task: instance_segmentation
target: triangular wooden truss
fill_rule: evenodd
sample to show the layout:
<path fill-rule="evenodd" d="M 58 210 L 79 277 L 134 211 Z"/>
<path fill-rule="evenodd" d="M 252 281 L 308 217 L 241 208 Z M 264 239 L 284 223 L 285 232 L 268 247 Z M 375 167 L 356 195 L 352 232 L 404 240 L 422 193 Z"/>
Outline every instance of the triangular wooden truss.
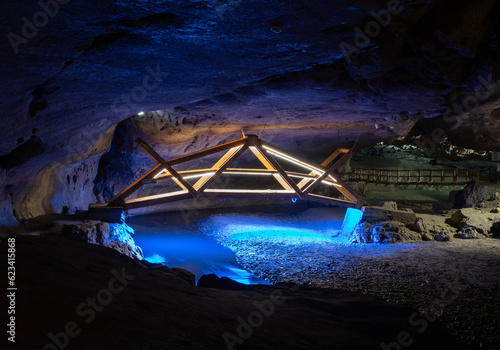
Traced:
<path fill-rule="evenodd" d="M 98 205 L 104 207 L 121 207 L 125 209 L 132 209 L 175 201 L 200 197 L 219 198 L 277 198 L 304 199 L 342 206 L 359 208 L 366 203 L 352 188 L 338 178 L 333 177 L 333 172 L 351 156 L 351 149 L 339 148 L 320 164 L 315 163 L 287 152 L 258 138 L 254 135 L 248 135 L 239 139 L 176 158 L 165 160 L 140 138 L 136 140 L 143 150 L 157 162 L 155 166 L 104 205 Z M 212 189 L 208 187 L 223 174 L 235 174 L 248 176 L 265 175 L 273 176 L 283 188 L 278 190 L 264 189 Z M 168 178 L 173 179 L 181 189 L 177 191 L 132 199 L 126 199 L 145 184 Z M 173 166 L 214 154 L 223 151 L 227 151 L 210 169 L 200 169 L 176 172 Z M 251 151 L 263 165 L 265 169 L 252 169 L 230 168 L 231 164 L 248 149 Z M 311 193 L 320 184 L 332 185 L 343 195 L 344 199 L 335 198 Z M 290 162 L 301 168 L 306 169 L 305 173 L 285 171 L 275 158 Z M 193 186 L 185 178 L 200 178 Z M 296 183 L 293 178 L 302 179 Z"/>

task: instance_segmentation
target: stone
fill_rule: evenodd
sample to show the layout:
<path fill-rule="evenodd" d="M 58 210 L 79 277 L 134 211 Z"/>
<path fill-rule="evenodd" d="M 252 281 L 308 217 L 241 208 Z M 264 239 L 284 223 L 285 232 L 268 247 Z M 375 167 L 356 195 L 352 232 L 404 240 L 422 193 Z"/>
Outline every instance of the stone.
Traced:
<path fill-rule="evenodd" d="M 407 225 L 408 228 L 416 232 L 421 233 L 425 232 L 426 230 L 425 226 L 422 219 L 420 218 L 418 218 L 415 222 Z"/>
<path fill-rule="evenodd" d="M 202 275 L 198 281 L 197 287 L 220 289 L 225 290 L 244 290 L 249 289 L 249 286 L 237 282 L 227 277 L 221 277 L 221 278 L 214 274 Z"/>
<path fill-rule="evenodd" d="M 493 224 L 490 230 L 491 233 L 493 238 L 500 238 L 500 221 L 498 221 Z"/>
<path fill-rule="evenodd" d="M 349 241 L 353 243 L 383 243 L 414 242 L 423 240 L 422 235 L 407 228 L 404 224 L 395 221 L 370 223 L 365 221 L 357 225 Z M 426 240 L 432 240 L 431 237 L 426 236 Z"/>
<path fill-rule="evenodd" d="M 89 243 L 105 246 L 109 243 L 109 236 L 110 228 L 108 224 L 97 221 L 86 220 L 79 224 L 69 225 L 64 227 L 62 233 L 70 237 L 82 240 Z"/>
<path fill-rule="evenodd" d="M 455 208 L 464 208 L 476 206 L 484 206 L 483 202 L 487 201 L 491 201 L 497 199 L 498 194 L 496 189 L 488 186 L 481 185 L 476 181 L 472 181 L 465 186 L 463 190 L 451 191 L 449 195 L 449 202 L 452 203 Z"/>
<path fill-rule="evenodd" d="M 482 237 L 475 227 L 467 225 L 465 225 L 461 230 L 461 231 L 456 234 L 455 237 L 462 239 L 477 239 Z"/>
<path fill-rule="evenodd" d="M 463 211 L 461 210 L 456 210 L 452 215 L 449 220 L 449 224 L 454 227 L 460 230 L 461 230 L 464 225 L 465 225 L 468 218 L 468 216 L 464 215 Z"/>
<path fill-rule="evenodd" d="M 61 231 L 64 235 L 84 241 L 88 243 L 95 244 L 114 249 L 125 255 L 138 260 L 142 260 L 144 258 L 142 250 L 139 246 L 136 245 L 132 237 L 134 233 L 133 229 L 129 226 L 125 224 L 111 224 L 103 222 L 90 220 L 86 220 L 82 222 L 63 226 Z"/>
<path fill-rule="evenodd" d="M 460 238 L 470 238 L 479 235 L 477 238 L 489 237 L 490 235 L 491 223 L 492 219 L 488 213 L 484 212 L 477 208 L 466 208 L 455 211 L 447 221 L 451 226 L 459 230 Z"/>
<path fill-rule="evenodd" d="M 362 217 L 361 221 L 373 222 L 377 222 L 398 221 L 404 224 L 414 224 L 417 219 L 416 214 L 412 211 L 389 209 L 385 207 L 364 207 L 364 213 Z"/>
<path fill-rule="evenodd" d="M 384 202 L 381 202 L 378 204 L 378 208 L 379 207 L 391 210 L 398 210 L 398 207 L 396 202 L 392 201 L 388 201 Z"/>
<path fill-rule="evenodd" d="M 141 263 L 147 267 L 152 270 L 158 270 L 162 271 L 166 275 L 180 279 L 182 282 L 192 286 L 196 285 L 195 275 L 189 271 L 181 268 L 171 268 L 165 265 L 157 263 L 150 263 L 146 261 L 148 260 L 143 260 Z"/>
<path fill-rule="evenodd" d="M 192 286 L 196 286 L 196 282 L 195 275 L 186 269 L 178 268 L 173 267 L 175 268 L 170 268 L 170 272 Z"/>
<path fill-rule="evenodd" d="M 500 211 L 498 207 L 497 208 L 493 208 L 490 212 L 491 213 L 500 213 Z"/>
<path fill-rule="evenodd" d="M 450 241 L 450 237 L 446 232 L 442 231 L 435 237 L 435 240 L 442 242 Z"/>

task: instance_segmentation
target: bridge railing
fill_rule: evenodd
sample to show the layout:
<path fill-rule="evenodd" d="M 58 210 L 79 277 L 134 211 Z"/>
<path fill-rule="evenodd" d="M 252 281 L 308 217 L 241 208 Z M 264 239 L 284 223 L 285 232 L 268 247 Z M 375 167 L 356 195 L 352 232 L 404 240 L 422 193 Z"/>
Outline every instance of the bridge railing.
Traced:
<path fill-rule="evenodd" d="M 383 184 L 418 185 L 463 185 L 475 179 L 479 179 L 482 171 L 478 168 L 456 169 L 387 169 L 361 168 L 353 168 L 349 176 L 349 181 Z"/>

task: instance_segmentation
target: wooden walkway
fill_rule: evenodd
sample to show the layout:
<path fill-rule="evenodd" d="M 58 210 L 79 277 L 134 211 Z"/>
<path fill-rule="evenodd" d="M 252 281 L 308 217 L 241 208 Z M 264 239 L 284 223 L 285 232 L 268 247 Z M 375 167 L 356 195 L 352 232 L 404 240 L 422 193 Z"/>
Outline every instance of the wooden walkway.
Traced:
<path fill-rule="evenodd" d="M 362 168 L 353 168 L 348 181 L 350 182 L 373 183 L 391 185 L 389 184 L 408 185 L 432 185 L 447 186 L 464 185 L 474 179 L 479 179 L 481 172 L 480 168 L 457 169 L 384 169 Z"/>

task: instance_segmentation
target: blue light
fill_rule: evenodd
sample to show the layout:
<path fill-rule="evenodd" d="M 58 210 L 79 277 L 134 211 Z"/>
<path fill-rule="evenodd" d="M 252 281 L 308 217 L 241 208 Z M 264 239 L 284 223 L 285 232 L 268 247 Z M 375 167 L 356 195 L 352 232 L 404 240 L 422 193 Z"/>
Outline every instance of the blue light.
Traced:
<path fill-rule="evenodd" d="M 158 254 L 155 254 L 148 257 L 145 257 L 145 260 L 151 263 L 165 263 L 166 261 L 166 259 Z"/>
<path fill-rule="evenodd" d="M 348 208 L 346 212 L 344 220 L 341 229 L 341 235 L 345 237 L 350 237 L 353 232 L 356 226 L 360 221 L 363 215 L 363 211 L 358 209 L 352 208 Z"/>
<path fill-rule="evenodd" d="M 237 242 L 267 240 L 289 244 L 300 244 L 300 242 L 310 242 L 349 243 L 349 236 L 345 236 L 341 234 L 341 226 L 345 211 L 337 211 L 337 213 L 328 212 L 309 211 L 305 215 L 293 216 L 286 218 L 270 218 L 241 215 L 227 215 L 213 216 L 209 218 L 197 221 L 197 223 L 203 233 L 214 238 L 224 246 L 232 248 Z"/>
<path fill-rule="evenodd" d="M 184 227 L 179 227 L 174 224 L 169 226 L 168 228 L 161 225 L 161 231 L 157 231 L 160 225 L 151 221 L 155 230 L 143 224 L 131 224 L 135 230 L 135 234 L 134 238 L 136 242 L 142 249 L 146 257 L 145 260 L 154 263 L 160 263 L 169 267 L 174 267 L 183 268 L 195 274 L 196 281 L 203 275 L 213 273 L 220 277 L 227 277 L 242 284 L 268 284 L 270 283 L 256 276 L 240 267 L 236 261 L 233 252 L 229 249 L 218 244 L 213 240 L 202 235 L 199 231 Z"/>

